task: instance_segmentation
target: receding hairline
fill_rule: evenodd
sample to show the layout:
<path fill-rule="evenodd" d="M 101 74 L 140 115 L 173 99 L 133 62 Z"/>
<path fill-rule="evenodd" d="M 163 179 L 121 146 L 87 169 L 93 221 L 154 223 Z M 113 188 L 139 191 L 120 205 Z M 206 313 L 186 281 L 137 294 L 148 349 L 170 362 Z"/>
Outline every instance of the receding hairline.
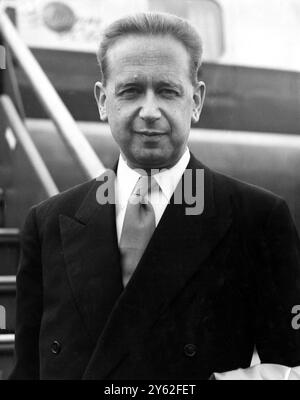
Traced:
<path fill-rule="evenodd" d="M 129 40 L 133 40 L 132 41 L 140 39 L 140 38 L 145 39 L 153 39 L 154 43 L 157 38 L 165 38 L 170 40 L 179 45 L 182 50 L 185 52 L 189 65 L 191 61 L 191 57 L 188 51 L 182 42 L 172 35 L 167 33 L 168 34 L 164 34 L 158 33 L 154 35 L 146 34 L 134 34 L 129 33 L 119 38 L 117 38 L 117 39 L 108 49 L 106 53 L 106 60 L 108 65 L 108 62 L 109 56 L 114 49 L 119 45 Z"/>
<path fill-rule="evenodd" d="M 115 44 L 130 37 L 151 37 L 156 38 L 160 36 L 165 37 L 170 37 L 175 41 L 181 44 L 186 51 L 189 59 L 190 67 L 191 79 L 195 84 L 197 81 L 197 75 L 201 66 L 203 49 L 201 37 L 195 27 L 187 20 L 171 14 L 147 12 L 148 13 L 141 13 L 128 15 L 112 22 L 111 24 L 107 25 L 103 31 L 97 54 L 98 63 L 100 68 L 101 77 L 104 83 L 108 73 L 107 56 L 109 50 L 113 48 Z"/>

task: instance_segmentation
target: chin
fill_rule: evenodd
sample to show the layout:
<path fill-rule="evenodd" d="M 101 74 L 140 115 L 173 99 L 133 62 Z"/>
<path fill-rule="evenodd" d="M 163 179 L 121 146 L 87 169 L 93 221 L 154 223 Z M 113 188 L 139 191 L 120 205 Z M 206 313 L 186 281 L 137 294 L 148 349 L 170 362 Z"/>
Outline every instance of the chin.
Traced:
<path fill-rule="evenodd" d="M 158 168 L 166 168 L 172 163 L 169 159 L 162 156 L 152 155 L 154 156 L 140 157 L 136 159 L 136 164 L 140 166 L 140 168 L 148 169 L 153 168 L 153 169 Z"/>
<path fill-rule="evenodd" d="M 134 148 L 130 153 L 130 155 L 127 151 L 126 157 L 130 166 L 132 166 L 135 168 L 147 169 L 156 168 L 167 168 L 174 164 L 174 160 L 176 159 L 176 155 L 171 151 L 164 151 L 159 148 L 143 148 L 145 149 L 138 148 Z"/>

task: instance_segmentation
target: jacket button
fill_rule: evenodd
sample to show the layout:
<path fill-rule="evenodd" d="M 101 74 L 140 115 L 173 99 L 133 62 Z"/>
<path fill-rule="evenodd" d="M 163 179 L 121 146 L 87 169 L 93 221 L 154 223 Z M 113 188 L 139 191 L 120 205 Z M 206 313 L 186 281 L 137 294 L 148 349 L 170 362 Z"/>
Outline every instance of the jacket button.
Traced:
<path fill-rule="evenodd" d="M 195 355 L 197 351 L 197 346 L 194 344 L 186 344 L 184 347 L 184 352 L 186 356 L 191 357 L 195 356 Z"/>
<path fill-rule="evenodd" d="M 56 355 L 58 355 L 60 353 L 61 349 L 61 344 L 57 341 L 53 341 L 52 345 L 51 346 L 51 352 Z"/>

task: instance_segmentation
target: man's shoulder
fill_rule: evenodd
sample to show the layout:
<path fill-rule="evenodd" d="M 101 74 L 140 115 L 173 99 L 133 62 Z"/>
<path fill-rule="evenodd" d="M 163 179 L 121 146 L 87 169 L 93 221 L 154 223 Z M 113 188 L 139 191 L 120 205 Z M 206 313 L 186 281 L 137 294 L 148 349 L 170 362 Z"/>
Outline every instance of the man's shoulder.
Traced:
<path fill-rule="evenodd" d="M 268 206 L 284 200 L 281 196 L 264 187 L 252 183 L 246 180 L 243 180 L 230 175 L 226 174 L 221 171 L 212 169 L 204 164 L 193 156 L 192 159 L 192 167 L 198 169 L 204 169 L 204 180 L 209 180 L 208 188 L 212 183 L 214 194 L 216 199 L 225 199 L 225 197 L 231 197 L 231 198 L 244 203 L 259 204 L 265 203 Z"/>
<path fill-rule="evenodd" d="M 250 201 L 258 201 L 275 202 L 282 199 L 282 197 L 268 189 L 264 187 L 254 184 L 250 182 L 239 179 L 216 171 L 212 171 L 212 172 L 217 189 L 225 190 L 223 189 L 226 188 L 226 192 L 238 197 L 244 198 Z"/>
<path fill-rule="evenodd" d="M 240 213 L 249 218 L 254 218 L 254 220 L 263 220 L 269 216 L 270 216 L 274 209 L 281 205 L 286 207 L 286 201 L 284 198 L 268 189 L 256 185 L 219 172 L 214 171 L 212 172 L 214 183 L 214 187 L 216 199 L 224 199 L 224 195 L 229 199 L 231 203 Z"/>
<path fill-rule="evenodd" d="M 93 187 L 95 185 L 96 179 L 93 179 L 77 185 L 70 188 L 35 205 L 36 213 L 41 217 L 62 213 L 66 214 L 71 215 L 75 214 L 78 208 L 86 196 Z"/>

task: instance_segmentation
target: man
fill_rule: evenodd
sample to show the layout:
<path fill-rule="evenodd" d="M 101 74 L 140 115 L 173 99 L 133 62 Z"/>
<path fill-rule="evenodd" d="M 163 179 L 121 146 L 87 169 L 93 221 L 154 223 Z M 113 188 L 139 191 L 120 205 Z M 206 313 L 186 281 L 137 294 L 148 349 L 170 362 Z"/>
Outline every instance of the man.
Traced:
<path fill-rule="evenodd" d="M 300 302 L 300 252 L 299 239 L 286 204 L 282 199 L 264 190 L 216 173 L 194 158 L 186 146 L 192 121 L 198 121 L 204 100 L 204 84 L 198 80 L 202 49 L 198 34 L 187 22 L 174 16 L 159 14 L 140 14 L 115 21 L 104 33 L 98 56 L 102 80 L 96 84 L 95 91 L 101 119 L 108 122 L 121 153 L 114 172 L 71 189 L 32 208 L 25 223 L 22 244 L 22 259 L 17 278 L 16 364 L 11 378 L 46 379 L 208 379 L 213 372 L 224 372 L 249 367 L 255 344 L 262 362 L 280 364 L 292 367 L 300 364 L 300 334 L 291 324 L 293 307 Z M 204 193 L 204 206 L 192 213 L 190 198 L 196 199 Z M 191 178 L 185 186 L 183 175 L 189 171 Z M 185 198 L 186 187 L 191 196 Z M 198 171 L 204 171 L 204 186 L 202 176 Z"/>

